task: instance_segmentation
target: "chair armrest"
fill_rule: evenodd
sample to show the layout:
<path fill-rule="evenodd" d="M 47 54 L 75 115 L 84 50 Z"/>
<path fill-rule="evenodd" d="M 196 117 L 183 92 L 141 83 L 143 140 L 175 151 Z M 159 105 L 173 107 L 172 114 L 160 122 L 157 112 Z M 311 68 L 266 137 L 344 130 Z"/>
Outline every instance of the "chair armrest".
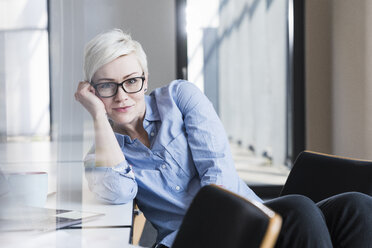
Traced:
<path fill-rule="evenodd" d="M 139 242 L 145 225 L 146 219 L 144 215 L 140 210 L 138 207 L 138 205 L 134 203 L 133 212 L 133 224 L 132 243 L 134 245 L 139 245 Z"/>

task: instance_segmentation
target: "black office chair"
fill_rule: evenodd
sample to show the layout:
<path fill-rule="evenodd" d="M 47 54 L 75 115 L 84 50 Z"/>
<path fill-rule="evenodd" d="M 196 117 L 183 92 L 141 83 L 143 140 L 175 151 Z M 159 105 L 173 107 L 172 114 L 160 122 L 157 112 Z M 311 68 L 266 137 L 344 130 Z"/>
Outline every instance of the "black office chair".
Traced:
<path fill-rule="evenodd" d="M 341 157 L 307 151 L 304 151 L 297 157 L 280 195 L 297 194 L 305 195 L 315 202 L 340 193 L 353 191 L 365 193 L 372 196 L 372 161 L 367 161 Z"/>
<path fill-rule="evenodd" d="M 175 240 L 172 248 L 227 248 L 266 247 L 273 247 L 280 231 L 282 220 L 280 216 L 262 204 L 250 201 L 220 187 L 215 185 L 209 185 L 202 188 L 198 193 L 191 204 L 185 216 Z"/>

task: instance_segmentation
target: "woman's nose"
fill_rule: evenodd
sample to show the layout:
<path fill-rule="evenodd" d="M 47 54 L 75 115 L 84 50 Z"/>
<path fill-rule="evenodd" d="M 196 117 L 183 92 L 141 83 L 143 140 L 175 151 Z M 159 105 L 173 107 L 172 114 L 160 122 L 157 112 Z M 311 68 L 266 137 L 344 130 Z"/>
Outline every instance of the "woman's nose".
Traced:
<path fill-rule="evenodd" d="M 128 93 L 125 92 L 122 86 L 119 86 L 118 89 L 117 94 L 115 96 L 115 100 L 123 100 L 128 98 Z"/>

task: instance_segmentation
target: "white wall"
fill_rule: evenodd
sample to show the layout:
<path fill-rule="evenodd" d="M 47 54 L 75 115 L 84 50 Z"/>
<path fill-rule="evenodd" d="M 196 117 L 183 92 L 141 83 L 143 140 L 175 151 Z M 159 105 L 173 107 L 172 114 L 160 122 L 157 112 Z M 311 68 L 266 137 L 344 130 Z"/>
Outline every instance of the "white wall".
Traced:
<path fill-rule="evenodd" d="M 82 1 L 66 0 L 50 0 L 50 46 L 51 90 L 52 130 L 52 140 L 59 141 L 58 152 L 58 160 L 82 160 L 82 147 L 74 147 L 66 145 L 61 141 L 79 141 L 83 136 L 83 119 L 82 110 L 79 104 L 74 100 L 74 94 L 78 82 L 82 77 L 82 62 L 83 60 L 81 55 L 84 44 L 83 33 L 84 35 L 84 17 L 82 12 L 84 5 Z"/>
<path fill-rule="evenodd" d="M 176 75 L 176 37 L 175 0 L 160 0 L 156 1 L 140 0 L 133 1 L 127 0 L 85 0 L 84 23 L 85 33 L 84 37 L 86 42 L 99 33 L 114 28 L 120 28 L 130 33 L 134 39 L 140 42 L 144 49 L 148 58 L 149 74 L 149 93 L 153 89 L 164 85 L 175 79 Z"/>
<path fill-rule="evenodd" d="M 52 93 L 53 140 L 80 140 L 84 137 L 92 138 L 92 130 L 91 119 L 88 113 L 75 101 L 73 96 L 79 81 L 83 79 L 82 65 L 83 61 L 83 52 L 85 43 L 99 33 L 114 28 L 121 28 L 131 33 L 134 39 L 138 40 L 143 45 L 148 57 L 150 90 L 168 83 L 176 77 L 176 47 L 175 40 L 176 36 L 175 19 L 175 2 L 171 0 L 151 1 L 139 0 L 135 1 L 109 0 L 102 1 L 98 0 L 50 0 L 51 11 L 50 15 L 51 57 Z M 73 159 L 81 159 L 81 149 L 67 147 L 62 148 L 60 152 L 65 158 L 69 156 Z"/>

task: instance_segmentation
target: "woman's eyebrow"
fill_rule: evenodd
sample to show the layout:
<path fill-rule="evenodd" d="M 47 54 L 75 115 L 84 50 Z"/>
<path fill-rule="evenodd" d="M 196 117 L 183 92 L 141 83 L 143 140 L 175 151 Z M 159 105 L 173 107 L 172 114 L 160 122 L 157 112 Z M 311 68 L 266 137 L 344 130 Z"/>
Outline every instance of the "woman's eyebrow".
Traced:
<path fill-rule="evenodd" d="M 116 80 L 109 78 L 101 78 L 100 80 L 99 78 L 97 82 L 104 81 L 110 81 L 111 82 Z"/>
<path fill-rule="evenodd" d="M 140 72 L 133 72 L 127 75 L 122 78 L 124 80 L 130 77 L 135 74 L 139 73 Z"/>
<path fill-rule="evenodd" d="M 116 82 L 115 81 L 117 80 L 110 78 L 101 78 L 100 80 L 99 78 L 97 82 L 104 81 Z M 133 72 L 123 77 L 122 80 L 124 80 L 131 77 L 133 75 L 138 73 L 139 75 L 139 72 Z"/>

